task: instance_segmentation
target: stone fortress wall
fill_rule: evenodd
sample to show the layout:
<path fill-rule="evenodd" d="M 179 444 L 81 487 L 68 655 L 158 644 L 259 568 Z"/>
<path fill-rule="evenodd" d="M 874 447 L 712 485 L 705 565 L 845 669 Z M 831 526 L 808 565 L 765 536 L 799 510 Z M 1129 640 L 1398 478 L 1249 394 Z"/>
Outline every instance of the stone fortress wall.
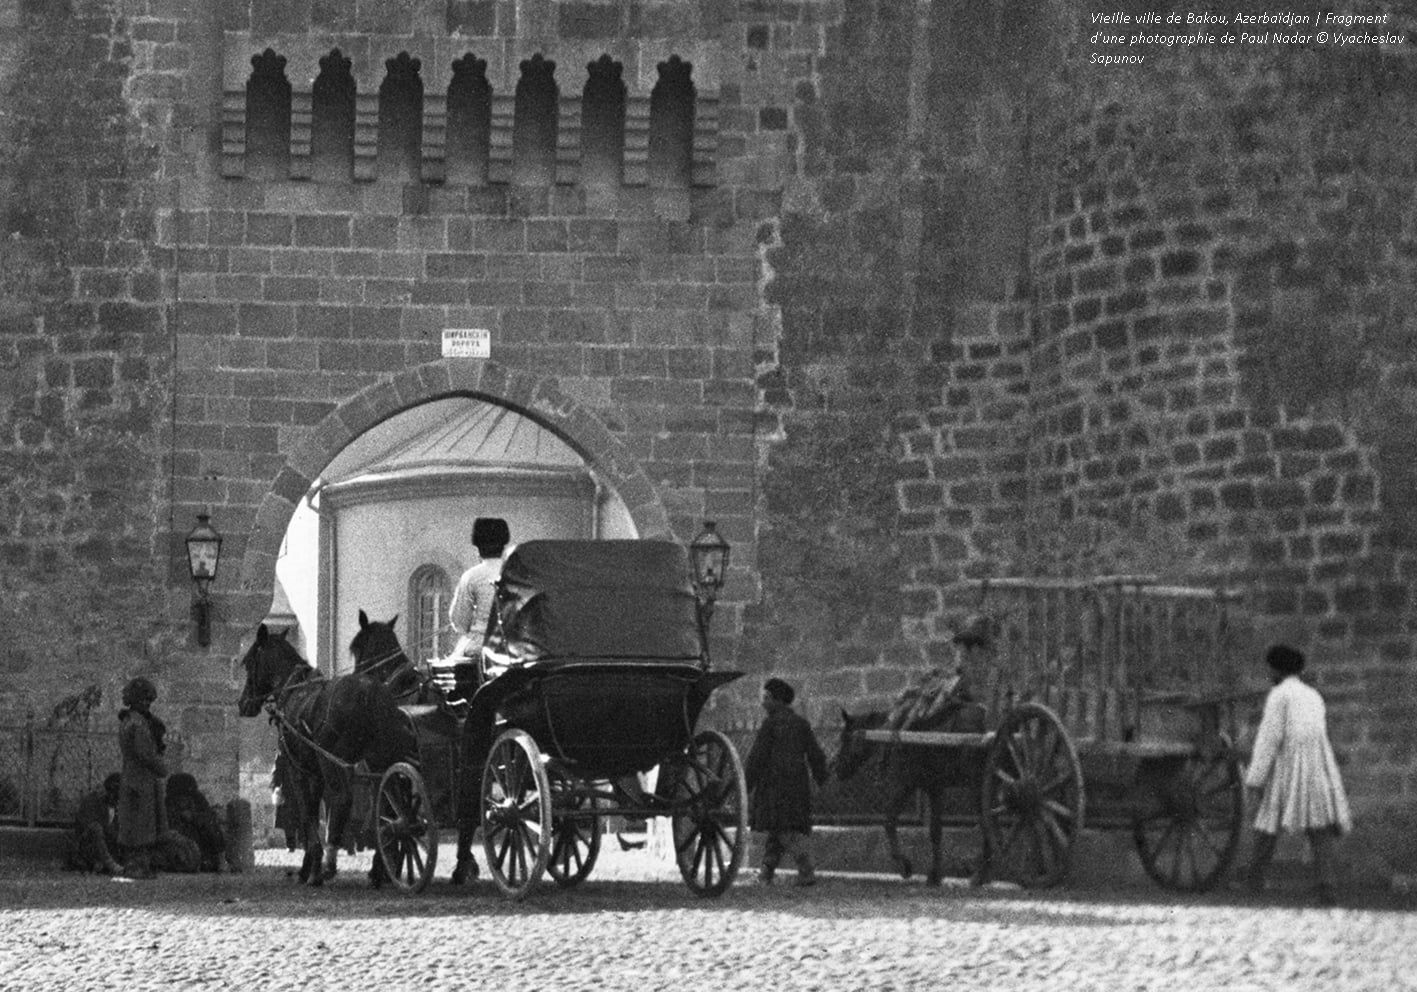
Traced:
<path fill-rule="evenodd" d="M 234 659 L 269 602 L 275 555 L 292 508 L 331 456 L 365 429 L 417 402 L 460 393 L 516 405 L 562 433 L 618 488 L 643 534 L 688 539 L 711 517 L 734 545 L 734 570 L 715 624 L 715 662 L 749 671 L 707 716 L 735 728 L 755 723 L 756 682 L 769 671 L 798 682 L 808 714 L 827 731 L 839 708 L 884 703 L 926 663 L 948 657 L 948 633 L 965 605 L 946 590 L 960 576 L 1154 571 L 1171 581 L 1241 585 L 1256 638 L 1288 636 L 1311 651 L 1354 796 L 1394 859 L 1411 807 L 1413 451 L 1410 320 L 1412 62 L 1403 48 L 1172 51 L 1124 72 L 1087 66 L 1088 13 L 1074 4 L 871 0 L 647 2 L 450 0 L 204 4 L 190 0 L 5 0 L 4 166 L 6 239 L 0 239 L 0 434 L 3 576 L 0 711 L 45 713 L 68 692 L 156 672 L 194 769 L 219 783 L 237 781 Z M 226 538 L 212 649 L 192 642 L 181 541 L 197 512 L 209 512 Z M 442 328 L 489 327 L 486 363 L 441 358 Z M 1185 8 L 1120 0 L 1126 10 Z"/>

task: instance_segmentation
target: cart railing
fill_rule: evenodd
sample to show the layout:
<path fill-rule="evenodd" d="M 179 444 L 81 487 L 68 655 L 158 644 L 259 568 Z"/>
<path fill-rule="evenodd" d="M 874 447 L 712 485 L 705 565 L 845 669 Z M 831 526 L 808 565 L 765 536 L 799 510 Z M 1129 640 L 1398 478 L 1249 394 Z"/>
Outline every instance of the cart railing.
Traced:
<path fill-rule="evenodd" d="M 1237 709 L 1227 703 L 1253 694 L 1248 681 L 1248 627 L 1240 606 L 1244 596 L 1236 589 L 1163 584 L 1151 575 L 1111 575 L 1085 579 L 1016 577 L 969 580 L 955 586 L 962 600 L 974 598 L 973 607 L 991 619 L 995 636 L 990 650 L 970 667 L 976 694 L 996 716 L 1025 698 L 1042 702 L 1054 709 L 1072 737 L 1080 742 L 1150 739 L 1194 739 L 1199 733 L 1217 730 L 1236 733 Z"/>

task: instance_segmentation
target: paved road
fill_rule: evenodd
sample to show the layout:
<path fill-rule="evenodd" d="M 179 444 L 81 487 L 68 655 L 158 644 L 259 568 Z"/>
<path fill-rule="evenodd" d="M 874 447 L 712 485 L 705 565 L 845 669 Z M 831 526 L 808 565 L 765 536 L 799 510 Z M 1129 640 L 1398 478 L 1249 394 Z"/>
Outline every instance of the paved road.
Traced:
<path fill-rule="evenodd" d="M 524 903 L 508 904 L 486 880 L 464 891 L 440 880 L 418 897 L 369 889 L 359 875 L 360 857 L 324 890 L 301 889 L 285 878 L 285 853 L 261 852 L 261 867 L 243 875 L 164 876 L 153 882 L 122 882 L 0 863 L 0 991 L 196 989 L 272 992 L 288 990 L 589 990 L 952 990 L 1083 992 L 1087 990 L 1417 990 L 1417 911 L 1391 899 L 1367 899 L 1361 908 L 1308 909 L 1296 893 L 1245 899 L 1224 895 L 1174 900 L 1155 890 L 1029 893 L 1001 885 L 975 891 L 956 883 L 937 889 L 875 876 L 826 876 L 817 888 L 755 887 L 748 876 L 719 900 L 698 900 L 666 869 L 643 852 L 605 853 L 592 878 L 574 892 L 540 887 Z"/>

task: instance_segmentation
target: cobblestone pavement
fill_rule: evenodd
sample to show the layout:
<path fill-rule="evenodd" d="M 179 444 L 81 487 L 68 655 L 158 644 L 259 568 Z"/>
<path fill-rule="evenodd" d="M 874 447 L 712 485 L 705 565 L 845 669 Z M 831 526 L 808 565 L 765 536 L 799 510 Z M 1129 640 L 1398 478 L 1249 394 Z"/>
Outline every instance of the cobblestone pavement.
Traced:
<path fill-rule="evenodd" d="M 1298 893 L 1242 898 L 1228 894 L 1176 899 L 1158 890 L 1025 892 L 1001 885 L 975 891 L 957 882 L 938 889 L 878 876 L 825 875 L 816 888 L 754 886 L 749 872 L 720 900 L 699 900 L 665 867 L 644 852 L 605 851 L 591 878 L 576 890 L 560 891 L 548 881 L 521 903 L 509 903 L 485 880 L 463 890 L 448 885 L 444 866 L 431 887 L 419 896 L 371 890 L 362 876 L 363 856 L 344 859 L 341 875 L 323 889 L 300 888 L 286 877 L 286 852 L 261 852 L 257 870 L 239 875 L 163 876 L 153 882 L 121 881 L 0 862 L 0 990 L 64 990 L 235 989 L 244 992 L 365 989 L 670 990 L 963 990 L 1077 992 L 1088 990 L 1417 990 L 1417 913 L 1394 897 L 1378 897 L 1338 909 L 1307 908 Z"/>

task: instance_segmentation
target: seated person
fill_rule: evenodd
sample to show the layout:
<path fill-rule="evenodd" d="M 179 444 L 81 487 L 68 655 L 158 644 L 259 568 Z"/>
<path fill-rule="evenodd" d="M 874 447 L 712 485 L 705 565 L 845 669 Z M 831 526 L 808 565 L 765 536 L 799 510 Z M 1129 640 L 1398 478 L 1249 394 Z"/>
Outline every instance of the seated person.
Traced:
<path fill-rule="evenodd" d="M 151 849 L 150 856 L 151 866 L 155 871 L 173 873 L 197 873 L 201 867 L 201 853 L 196 842 L 186 835 L 176 830 L 169 829 L 159 835 L 156 845 Z"/>
<path fill-rule="evenodd" d="M 116 809 L 119 797 L 121 774 L 114 771 L 104 779 L 101 789 L 90 793 L 81 800 L 76 813 L 66 866 L 73 870 L 114 875 L 122 874 L 122 867 L 114 857 L 118 850 Z"/>
<path fill-rule="evenodd" d="M 923 729 L 935 725 L 951 712 L 973 700 L 962 671 L 948 671 L 943 668 L 935 668 L 928 671 L 921 681 L 903 691 L 897 698 L 891 709 L 885 726 L 892 730 Z"/>
<path fill-rule="evenodd" d="M 995 631 L 994 620 L 981 614 L 975 614 L 966 618 L 955 631 L 952 639 L 957 661 L 953 671 L 943 666 L 929 670 L 919 683 L 903 691 L 894 703 L 887 720 L 887 728 L 896 730 L 936 728 L 967 705 L 974 702 L 966 672 L 969 653 L 976 649 L 986 649 L 992 644 Z"/>
<path fill-rule="evenodd" d="M 196 846 L 198 854 L 198 871 L 222 872 L 227 866 L 227 839 L 221 818 L 200 790 L 194 777 L 187 773 L 176 773 L 169 777 L 166 789 L 167 814 L 170 830 L 191 840 Z"/>
<path fill-rule="evenodd" d="M 511 542 L 511 531 L 505 520 L 498 518 L 477 518 L 474 522 L 471 539 L 479 554 L 479 562 L 463 573 L 454 592 L 449 608 L 449 622 L 458 638 L 450 660 L 477 659 L 482 644 L 495 595 L 495 587 Z"/>

